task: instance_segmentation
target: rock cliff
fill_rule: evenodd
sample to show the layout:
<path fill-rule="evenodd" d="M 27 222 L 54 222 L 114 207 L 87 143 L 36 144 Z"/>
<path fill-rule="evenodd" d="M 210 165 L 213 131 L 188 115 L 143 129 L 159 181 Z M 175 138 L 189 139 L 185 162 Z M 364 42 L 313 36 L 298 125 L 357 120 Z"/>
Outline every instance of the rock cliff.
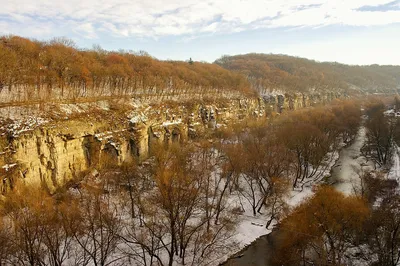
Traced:
<path fill-rule="evenodd" d="M 306 107 L 319 102 L 327 102 L 339 96 L 334 94 L 309 96 L 301 95 L 282 95 L 278 94 L 255 98 L 222 99 L 217 101 L 204 101 L 157 103 L 151 103 L 151 98 L 140 102 L 133 100 L 96 102 L 92 103 L 22 106 L 1 109 L 0 128 L 0 191 L 4 192 L 12 187 L 17 178 L 22 179 L 29 184 L 44 185 L 53 190 L 85 172 L 111 165 L 117 165 L 134 160 L 142 160 L 148 156 L 153 143 L 168 143 L 184 141 L 200 135 L 208 129 L 226 125 L 231 121 L 240 120 L 246 117 L 266 117 L 273 112 L 279 112 Z"/>

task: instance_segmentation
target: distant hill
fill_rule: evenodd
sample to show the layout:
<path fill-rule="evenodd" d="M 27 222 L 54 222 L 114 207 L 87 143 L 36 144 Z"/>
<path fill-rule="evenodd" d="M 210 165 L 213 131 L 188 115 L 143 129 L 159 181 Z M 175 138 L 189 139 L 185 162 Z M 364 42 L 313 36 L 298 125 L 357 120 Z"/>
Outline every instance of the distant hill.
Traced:
<path fill-rule="evenodd" d="M 352 66 L 336 63 L 322 63 L 302 58 L 281 55 L 251 54 L 221 57 L 212 64 L 203 62 L 159 60 L 143 52 L 121 51 L 106 51 L 99 47 L 92 49 L 79 49 L 68 39 L 60 38 L 45 42 L 38 41 L 15 36 L 0 36 L 0 104 L 14 103 L 73 100 L 90 98 L 95 100 L 101 97 L 129 97 L 141 95 L 152 95 L 173 98 L 177 95 L 192 99 L 196 94 L 199 98 L 210 97 L 237 97 L 244 94 L 253 96 L 255 91 L 264 92 L 275 90 L 286 92 L 315 92 L 334 91 L 379 93 L 380 92 L 394 92 L 400 88 L 400 66 Z"/>
<path fill-rule="evenodd" d="M 302 92 L 311 91 L 338 90 L 349 92 L 365 92 L 372 93 L 393 92 L 400 89 L 400 66 L 381 66 L 377 65 L 365 66 L 354 66 L 342 64 L 334 62 L 319 62 L 302 58 L 284 55 L 266 54 L 261 54 L 251 53 L 251 54 L 228 56 L 224 56 L 214 62 L 229 70 L 237 72 L 245 75 L 255 89 L 261 92 L 273 89 L 277 90 Z"/>

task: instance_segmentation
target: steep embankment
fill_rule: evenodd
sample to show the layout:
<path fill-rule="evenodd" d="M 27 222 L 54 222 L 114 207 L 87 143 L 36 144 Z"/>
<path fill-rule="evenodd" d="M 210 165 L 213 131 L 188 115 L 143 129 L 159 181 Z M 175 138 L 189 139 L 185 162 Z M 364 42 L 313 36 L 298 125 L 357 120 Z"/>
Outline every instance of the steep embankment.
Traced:
<path fill-rule="evenodd" d="M 309 106 L 316 101 L 323 103 L 331 101 L 337 95 L 327 94 L 311 100 L 307 97 L 292 98 L 281 95 L 264 98 L 255 98 L 217 99 L 206 101 L 195 100 L 189 101 L 167 102 L 157 98 L 126 99 L 74 104 L 49 104 L 7 107 L 1 108 L 0 145 L 0 176 L 3 181 L 0 187 L 3 191 L 12 186 L 16 178 L 21 178 L 32 184 L 46 184 L 51 190 L 86 171 L 111 165 L 116 165 L 147 157 L 153 143 L 168 143 L 184 141 L 203 135 L 206 130 L 221 126 L 247 118 L 266 118 L 273 112 L 280 112 L 285 109 L 292 110 Z"/>

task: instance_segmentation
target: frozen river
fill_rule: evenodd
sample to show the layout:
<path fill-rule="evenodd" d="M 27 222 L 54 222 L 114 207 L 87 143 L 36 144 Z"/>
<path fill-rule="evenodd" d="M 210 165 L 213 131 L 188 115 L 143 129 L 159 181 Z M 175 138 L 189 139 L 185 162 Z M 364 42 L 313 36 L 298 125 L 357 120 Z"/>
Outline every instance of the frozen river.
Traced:
<path fill-rule="evenodd" d="M 360 127 L 357 136 L 352 144 L 343 148 L 339 153 L 339 157 L 332 169 L 331 174 L 331 181 L 336 189 L 347 195 L 353 194 L 360 184 L 360 174 L 364 171 L 371 168 L 371 164 L 367 164 L 365 157 L 362 156 L 361 149 L 365 143 L 366 131 L 364 127 Z M 249 265 L 260 266 L 266 266 L 268 265 L 267 261 L 272 254 L 273 243 L 275 239 L 275 235 L 280 233 L 278 230 L 274 230 L 273 233 L 262 236 L 252 243 L 246 248 L 237 254 L 237 256 L 232 257 L 222 265 L 233 266 L 245 266 Z"/>
<path fill-rule="evenodd" d="M 366 159 L 361 153 L 361 149 L 365 143 L 366 131 L 364 127 L 361 127 L 359 130 L 355 140 L 350 146 L 345 147 L 341 150 L 339 154 L 339 158 L 335 164 L 332 168 L 331 175 L 331 180 L 335 188 L 345 194 L 348 195 L 354 194 L 355 190 L 359 187 L 360 183 L 360 176 L 362 172 L 368 169 L 371 169 L 371 165 L 367 163 Z"/>

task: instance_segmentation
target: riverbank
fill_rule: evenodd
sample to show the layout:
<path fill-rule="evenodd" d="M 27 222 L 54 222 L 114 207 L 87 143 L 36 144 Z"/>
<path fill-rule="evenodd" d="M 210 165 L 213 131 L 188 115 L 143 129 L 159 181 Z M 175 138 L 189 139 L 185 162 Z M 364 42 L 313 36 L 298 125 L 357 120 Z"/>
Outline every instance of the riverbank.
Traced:
<path fill-rule="evenodd" d="M 339 153 L 339 156 L 334 165 L 332 166 L 329 181 L 337 190 L 347 195 L 355 194 L 360 185 L 360 175 L 364 170 L 369 170 L 373 167 L 362 154 L 361 150 L 365 142 L 366 132 L 365 127 L 361 126 L 354 141 L 351 145 L 342 148 Z M 273 252 L 274 244 L 279 234 L 279 229 L 274 229 L 271 233 L 261 236 L 240 251 L 236 253 L 223 263 L 219 264 L 226 266 L 268 266 Z M 312 195 L 312 191 L 306 190 L 291 196 L 290 202 L 294 203 L 299 202 L 308 196 Z"/>

